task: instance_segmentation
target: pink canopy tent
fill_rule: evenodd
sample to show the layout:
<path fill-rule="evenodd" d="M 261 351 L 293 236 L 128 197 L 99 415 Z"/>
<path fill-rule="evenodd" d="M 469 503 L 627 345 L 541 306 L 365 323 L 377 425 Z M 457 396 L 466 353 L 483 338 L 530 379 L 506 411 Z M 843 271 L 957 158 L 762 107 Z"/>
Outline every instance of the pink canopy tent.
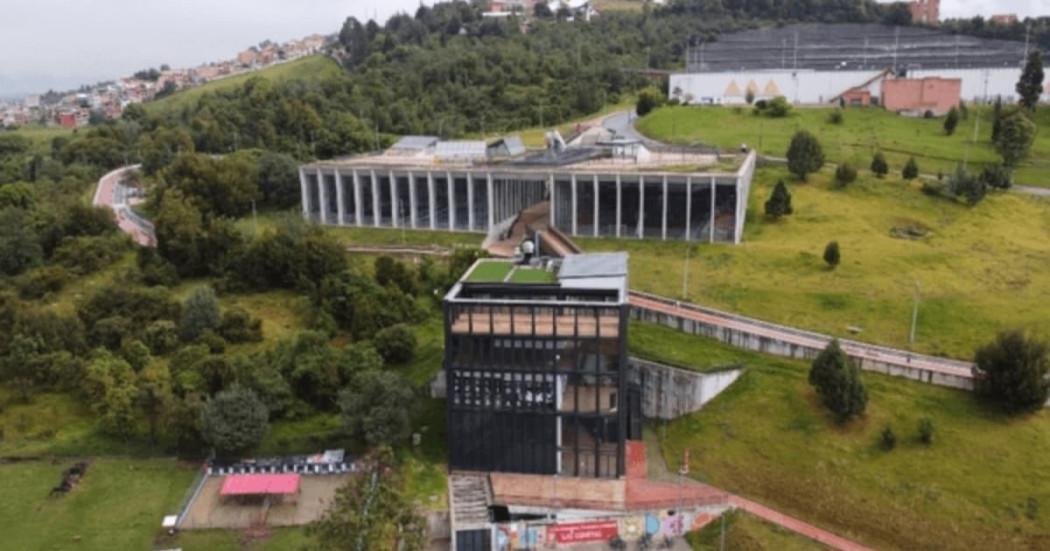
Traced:
<path fill-rule="evenodd" d="M 225 476 L 221 491 L 222 496 L 275 495 L 282 495 L 297 494 L 300 486 L 300 474 L 241 474 Z"/>

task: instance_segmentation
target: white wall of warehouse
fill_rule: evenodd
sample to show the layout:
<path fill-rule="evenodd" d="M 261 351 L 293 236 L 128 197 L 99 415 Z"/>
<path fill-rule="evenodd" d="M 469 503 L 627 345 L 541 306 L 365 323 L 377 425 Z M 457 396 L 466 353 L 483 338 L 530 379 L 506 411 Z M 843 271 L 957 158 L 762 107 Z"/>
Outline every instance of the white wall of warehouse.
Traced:
<path fill-rule="evenodd" d="M 755 95 L 756 100 L 781 95 L 796 104 L 816 104 L 829 103 L 834 97 L 851 88 L 865 83 L 878 75 L 879 71 L 852 71 L 770 70 L 764 71 L 699 73 L 680 73 L 671 75 L 669 88 L 672 92 L 680 88 L 683 97 L 691 96 L 693 103 L 744 104 L 747 87 L 753 82 L 758 91 Z M 1008 103 L 1016 99 L 1015 85 L 1021 74 L 1021 68 L 986 68 L 982 69 L 942 69 L 912 70 L 907 73 L 909 78 L 937 77 L 962 79 L 961 98 L 969 102 L 991 100 L 1000 95 Z M 868 87 L 873 96 L 881 96 L 881 84 L 877 81 Z M 734 83 L 739 90 L 740 94 L 726 94 Z M 765 94 L 766 88 L 776 88 L 780 94 Z M 1049 94 L 1044 94 L 1044 98 L 1050 98 Z"/>

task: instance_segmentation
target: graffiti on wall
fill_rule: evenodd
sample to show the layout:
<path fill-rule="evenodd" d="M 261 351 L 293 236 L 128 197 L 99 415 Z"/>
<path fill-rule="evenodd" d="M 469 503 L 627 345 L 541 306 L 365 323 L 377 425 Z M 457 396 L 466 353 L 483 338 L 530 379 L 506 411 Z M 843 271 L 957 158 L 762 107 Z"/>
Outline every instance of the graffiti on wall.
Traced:
<path fill-rule="evenodd" d="M 692 511 L 666 511 L 661 511 L 596 521 L 549 524 L 519 522 L 502 524 L 495 526 L 496 548 L 500 551 L 512 551 L 522 549 L 534 549 L 546 546 L 570 545 L 580 543 L 606 542 L 618 536 L 626 541 L 636 541 L 646 535 L 654 539 L 681 537 L 688 532 L 700 529 L 713 519 L 717 518 L 717 514 Z"/>

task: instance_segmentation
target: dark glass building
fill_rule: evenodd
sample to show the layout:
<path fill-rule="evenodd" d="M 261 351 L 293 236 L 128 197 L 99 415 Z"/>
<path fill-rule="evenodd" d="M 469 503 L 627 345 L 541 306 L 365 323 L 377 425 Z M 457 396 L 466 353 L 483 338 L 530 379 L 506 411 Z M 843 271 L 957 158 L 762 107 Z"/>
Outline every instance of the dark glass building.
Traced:
<path fill-rule="evenodd" d="M 447 386 L 450 468 L 454 470 L 497 471 L 589 477 L 617 477 L 624 474 L 625 440 L 641 437 L 640 394 L 628 383 L 626 341 L 628 322 L 626 253 L 577 255 L 525 265 L 502 260 L 479 260 L 447 294 L 444 305 L 446 349 L 444 363 Z"/>

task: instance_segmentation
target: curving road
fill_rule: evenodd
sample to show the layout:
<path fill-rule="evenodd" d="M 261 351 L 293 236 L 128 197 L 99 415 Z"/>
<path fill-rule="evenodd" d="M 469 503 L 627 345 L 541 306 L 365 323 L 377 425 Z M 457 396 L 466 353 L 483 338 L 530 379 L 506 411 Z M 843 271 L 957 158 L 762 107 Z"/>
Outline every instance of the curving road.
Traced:
<path fill-rule="evenodd" d="M 108 207 L 113 211 L 120 229 L 129 235 L 139 245 L 151 247 L 156 246 L 156 239 L 153 224 L 140 216 L 131 209 L 130 205 L 134 202 L 135 198 L 132 188 L 124 185 L 128 173 L 138 169 L 140 165 L 130 165 L 112 171 L 106 174 L 99 180 L 93 200 L 93 205 Z"/>

